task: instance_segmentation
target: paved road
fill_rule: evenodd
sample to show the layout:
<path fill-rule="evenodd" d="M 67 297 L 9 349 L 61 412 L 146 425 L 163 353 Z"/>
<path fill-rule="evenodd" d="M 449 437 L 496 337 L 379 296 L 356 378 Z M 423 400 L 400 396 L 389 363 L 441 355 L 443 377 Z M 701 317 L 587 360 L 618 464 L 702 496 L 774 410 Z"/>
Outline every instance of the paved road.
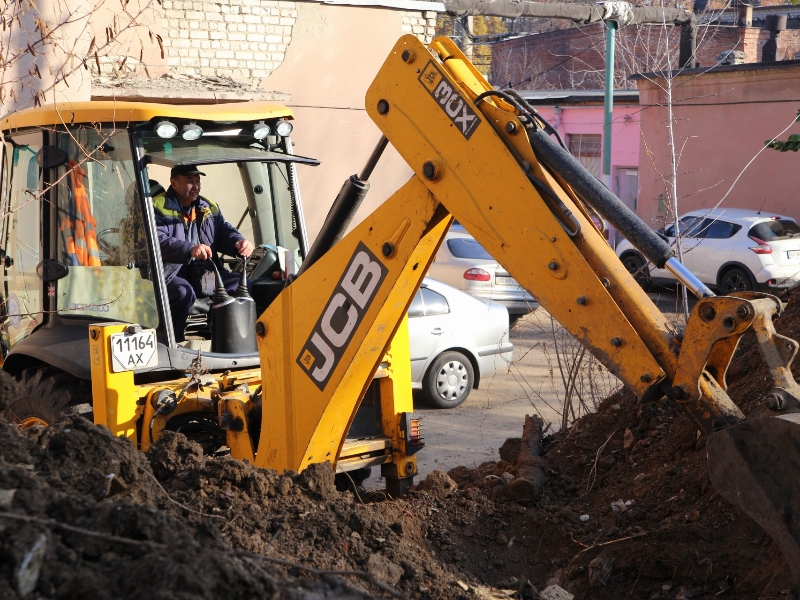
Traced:
<path fill-rule="evenodd" d="M 423 415 L 423 430 L 426 446 L 418 455 L 419 481 L 435 468 L 446 471 L 456 466 L 476 466 L 483 462 L 499 460 L 498 450 L 507 437 L 520 437 L 525 414 L 538 414 L 555 430 L 560 428 L 565 395 L 561 372 L 570 370 L 563 360 L 560 370 L 555 349 L 556 343 L 568 362 L 577 359 L 581 348 L 570 336 L 551 320 L 547 312 L 540 308 L 519 322 L 509 334 L 514 347 L 512 364 L 502 366 L 494 377 L 481 382 L 480 389 L 474 390 L 464 404 L 454 409 L 444 410 L 432 409 L 416 402 L 415 412 Z M 620 383 L 587 353 L 583 358 L 582 376 L 576 381 L 573 405 L 576 410 L 590 409 L 618 387 Z M 676 319 L 680 306 L 676 293 L 672 289 L 649 295 L 671 319 Z M 373 469 L 375 475 L 366 482 L 367 487 L 383 487 L 383 482 L 377 475 L 378 469 Z"/>

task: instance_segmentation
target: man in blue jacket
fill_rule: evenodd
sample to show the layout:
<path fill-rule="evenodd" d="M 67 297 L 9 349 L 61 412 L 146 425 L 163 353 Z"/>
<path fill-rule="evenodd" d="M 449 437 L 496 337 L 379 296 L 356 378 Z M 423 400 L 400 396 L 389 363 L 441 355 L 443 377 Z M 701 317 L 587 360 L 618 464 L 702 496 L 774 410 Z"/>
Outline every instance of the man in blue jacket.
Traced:
<path fill-rule="evenodd" d="M 232 256 L 250 256 L 254 249 L 253 244 L 242 236 L 230 223 L 226 222 L 217 204 L 200 195 L 201 184 L 200 177 L 206 175 L 193 166 L 178 166 L 171 169 L 169 188 L 153 197 L 156 222 L 175 334 L 178 342 L 184 341 L 184 331 L 190 310 L 198 296 L 206 296 L 208 287 L 203 285 L 203 280 L 208 278 L 207 273 L 213 273 L 212 267 L 203 261 L 212 260 L 217 267 L 228 291 L 234 291 L 239 283 L 240 277 L 223 269 L 218 252 Z"/>

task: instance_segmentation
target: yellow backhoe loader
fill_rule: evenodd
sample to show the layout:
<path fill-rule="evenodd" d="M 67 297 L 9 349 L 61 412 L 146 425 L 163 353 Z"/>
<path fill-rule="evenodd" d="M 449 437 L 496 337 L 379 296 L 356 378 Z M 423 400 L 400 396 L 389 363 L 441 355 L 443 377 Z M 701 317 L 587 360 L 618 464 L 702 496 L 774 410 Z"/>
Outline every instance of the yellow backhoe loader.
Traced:
<path fill-rule="evenodd" d="M 343 468 L 378 463 L 394 494 L 406 489 L 416 471 L 414 456 L 422 441 L 409 396 L 406 312 L 454 216 L 577 339 L 646 403 L 665 395 L 678 403 L 708 437 L 709 475 L 720 493 L 750 514 L 778 542 L 800 584 L 798 389 L 789 369 L 799 344 L 774 332 L 773 320 L 783 308 L 777 297 L 753 292 L 719 298 L 675 259 L 669 246 L 567 152 L 554 130 L 513 91 L 495 91 L 448 38 L 436 38 L 428 48 L 411 35 L 398 41 L 366 94 L 366 109 L 384 135 L 363 171 L 344 184 L 313 247 L 305 243 L 294 164 L 311 160 L 294 156 L 280 129 L 290 115 L 281 108 L 256 105 L 200 107 L 118 104 L 47 107 L 19 113 L 1 123 L 7 140 L 3 185 L 5 267 L 4 368 L 17 374 L 30 391 L 51 392 L 47 406 L 23 396 L 9 408 L 12 417 L 24 422 L 49 421 L 57 410 L 74 409 L 85 397 L 74 391 L 59 397 L 67 375 L 90 381 L 93 419 L 145 448 L 166 429 L 179 431 L 262 467 L 301 470 L 312 463 L 329 461 Z M 152 198 L 160 168 L 180 165 L 218 166 L 226 189 L 242 183 L 262 256 L 250 273 L 259 316 L 252 329 L 236 335 L 245 321 L 209 313 L 191 341 L 177 346 L 166 302 L 159 250 L 153 230 Z M 592 223 L 595 212 L 612 225 L 657 266 L 668 269 L 699 298 L 683 332 L 671 327 Z M 725 373 L 742 334 L 753 328 L 775 383 L 759 413 L 746 419 L 726 394 Z M 381 206 L 344 236 L 375 164 L 388 141 L 403 156 L 415 175 Z M 250 339 L 257 341 L 257 353 L 226 354 L 223 350 Z M 28 201 L 28 190 L 49 189 L 46 202 Z M 73 248 L 89 261 L 95 251 L 100 265 L 82 263 L 68 252 Z M 287 262 L 301 265 L 296 277 L 285 276 Z M 80 193 L 87 194 L 90 209 L 81 211 Z M 88 172 L 80 190 L 77 166 Z M 83 360 L 87 369 L 79 372 L 68 365 Z M 259 137 L 262 124 L 278 135 Z"/>

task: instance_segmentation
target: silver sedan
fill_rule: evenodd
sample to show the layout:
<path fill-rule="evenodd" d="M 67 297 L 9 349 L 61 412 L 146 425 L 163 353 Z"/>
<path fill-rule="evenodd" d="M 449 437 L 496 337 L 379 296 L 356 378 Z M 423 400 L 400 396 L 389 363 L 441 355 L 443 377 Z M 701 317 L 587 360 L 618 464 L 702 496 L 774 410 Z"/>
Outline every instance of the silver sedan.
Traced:
<path fill-rule="evenodd" d="M 536 309 L 539 304 L 478 242 L 459 225 L 454 225 L 448 233 L 429 270 L 428 275 L 473 296 L 502 304 L 507 308 L 512 326 L 521 317 Z"/>
<path fill-rule="evenodd" d="M 478 388 L 481 380 L 498 371 L 506 371 L 511 360 L 513 347 L 509 340 L 508 312 L 503 305 L 490 301 L 479 300 L 441 282 L 426 278 L 411 304 L 408 314 L 412 376 L 412 387 L 420 390 L 425 403 L 436 408 L 454 408 L 465 401 L 473 387 Z"/>

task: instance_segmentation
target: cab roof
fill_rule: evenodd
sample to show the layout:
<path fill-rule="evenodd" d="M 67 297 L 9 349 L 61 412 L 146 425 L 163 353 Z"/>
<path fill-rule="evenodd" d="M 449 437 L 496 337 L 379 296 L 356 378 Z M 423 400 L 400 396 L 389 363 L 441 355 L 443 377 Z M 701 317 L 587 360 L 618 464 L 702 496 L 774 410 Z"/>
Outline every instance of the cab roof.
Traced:
<path fill-rule="evenodd" d="M 291 109 L 281 104 L 263 101 L 216 104 L 174 104 L 124 101 L 87 101 L 83 102 L 65 102 L 45 105 L 13 113 L 0 121 L 0 128 L 5 132 L 21 128 L 63 124 L 96 123 L 107 123 L 112 122 L 122 125 L 140 122 L 147 122 L 156 117 L 218 121 L 245 121 L 276 118 L 294 118 Z"/>

